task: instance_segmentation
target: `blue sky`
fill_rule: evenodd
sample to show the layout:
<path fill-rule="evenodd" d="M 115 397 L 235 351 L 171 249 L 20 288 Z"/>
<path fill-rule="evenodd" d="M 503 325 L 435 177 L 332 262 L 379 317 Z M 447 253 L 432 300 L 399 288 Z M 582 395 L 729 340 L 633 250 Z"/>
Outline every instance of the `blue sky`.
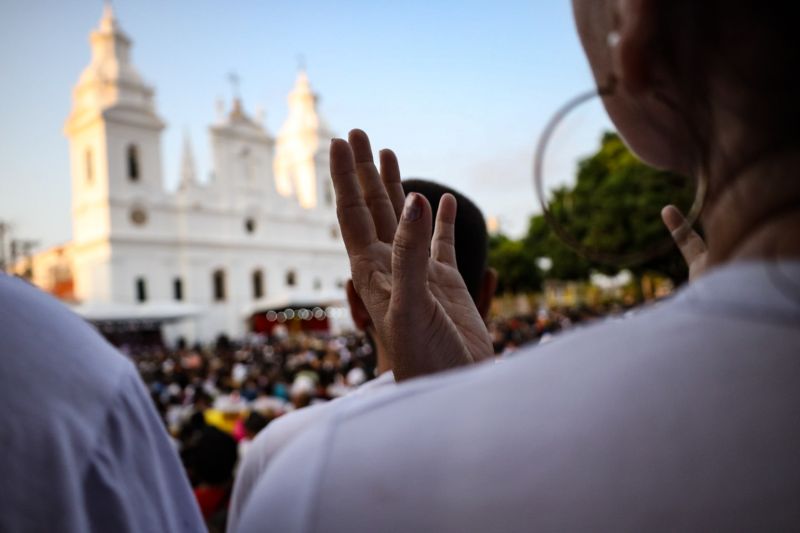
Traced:
<path fill-rule="evenodd" d="M 267 128 L 275 134 L 287 113 L 286 96 L 294 83 L 299 55 L 303 55 L 312 84 L 321 97 L 321 112 L 339 136 L 358 126 L 370 133 L 374 148 L 391 147 L 399 154 L 403 175 L 433 178 L 456 187 L 472 197 L 489 216 L 498 216 L 508 232 L 519 233 L 537 207 L 531 179 L 531 161 L 536 140 L 551 114 L 569 97 L 592 86 L 590 74 L 575 34 L 568 0 L 495 1 L 491 2 L 436 0 L 391 2 L 374 0 L 305 1 L 115 0 L 114 9 L 123 28 L 134 40 L 133 60 L 144 77 L 156 87 L 157 107 L 169 126 L 162 137 L 164 177 L 169 187 L 177 181 L 183 133 L 189 132 L 202 173 L 210 171 L 207 126 L 214 120 L 216 99 L 231 97 L 228 72 L 238 72 L 244 104 L 251 112 L 258 106 L 265 108 Z M 71 105 L 71 90 L 89 59 L 88 32 L 97 25 L 102 9 L 101 0 L 0 0 L 0 67 L 3 73 L 0 96 L 0 219 L 12 222 L 18 237 L 39 239 L 44 246 L 65 241 L 70 238 L 68 150 L 61 130 Z M 600 128 L 588 129 L 595 139 Z"/>

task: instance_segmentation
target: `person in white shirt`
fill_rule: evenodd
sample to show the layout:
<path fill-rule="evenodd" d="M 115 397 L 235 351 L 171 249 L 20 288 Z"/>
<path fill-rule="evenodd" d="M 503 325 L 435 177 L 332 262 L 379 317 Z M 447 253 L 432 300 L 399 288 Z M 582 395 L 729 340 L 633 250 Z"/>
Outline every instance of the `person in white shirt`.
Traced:
<path fill-rule="evenodd" d="M 276 459 L 254 489 L 237 531 L 438 531 L 783 531 L 800 529 L 800 479 L 798 407 L 800 403 L 800 185 L 796 172 L 800 157 L 797 59 L 800 52 L 794 3 L 742 1 L 573 0 L 577 26 L 609 114 L 629 146 L 648 164 L 701 177 L 708 187 L 702 221 L 708 245 L 702 261 L 705 272 L 670 299 L 623 320 L 603 323 L 564 334 L 501 365 L 475 365 L 407 383 L 389 394 L 340 410 L 332 420 L 307 431 Z M 400 379 L 470 364 L 487 351 L 488 340 L 475 333 L 476 313 L 464 305 L 464 287 L 457 284 L 450 236 L 457 202 L 445 196 L 440 203 L 433 242 L 429 244 L 432 215 L 428 202 L 415 194 L 406 199 L 401 217 L 391 216 L 405 200 L 363 161 L 371 157 L 365 133 L 355 129 L 348 140 L 331 143 L 331 164 L 342 230 L 351 260 L 354 283 Z M 683 243 L 689 229 L 681 226 L 676 237 Z M 673 213 L 664 215 L 672 228 Z"/>
<path fill-rule="evenodd" d="M 111 346 L 94 329 L 50 296 L 19 279 L 0 273 L 0 401 L 5 413 L 0 439 L 0 531 L 7 532 L 145 532 L 197 532 L 206 530 L 186 475 L 150 397 L 132 363 Z"/>
<path fill-rule="evenodd" d="M 327 403 L 310 406 L 279 417 L 258 434 L 249 447 L 237 472 L 228 515 L 228 530 L 235 531 L 241 512 L 258 480 L 279 452 L 287 448 L 294 439 L 305 431 L 334 417 L 337 410 L 356 403 L 378 391 L 390 388 L 395 384 L 391 361 L 375 337 L 369 314 L 350 280 L 346 286 L 351 315 L 355 325 L 367 334 L 375 346 L 378 378 L 364 384 L 344 397 Z M 484 318 L 488 315 L 497 281 L 496 272 L 487 267 L 488 239 L 485 220 L 479 208 L 467 198 L 450 188 L 427 180 L 409 179 L 402 182 L 404 193 L 418 193 L 426 197 L 432 205 L 437 205 L 443 194 L 451 194 L 458 199 L 460 217 L 456 220 L 455 235 L 455 245 L 460 274 L 466 284 L 475 306 Z"/>

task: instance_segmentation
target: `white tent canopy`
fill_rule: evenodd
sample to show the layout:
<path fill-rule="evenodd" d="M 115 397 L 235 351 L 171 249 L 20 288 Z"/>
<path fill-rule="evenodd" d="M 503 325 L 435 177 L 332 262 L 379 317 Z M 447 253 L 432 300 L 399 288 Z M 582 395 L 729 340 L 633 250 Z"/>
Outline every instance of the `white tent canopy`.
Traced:
<path fill-rule="evenodd" d="M 91 322 L 114 322 L 137 321 L 166 322 L 175 321 L 195 316 L 201 313 L 200 309 L 194 305 L 178 302 L 165 301 L 161 302 L 155 301 L 139 304 L 103 303 L 95 302 L 77 305 L 70 307 L 76 314 Z"/>

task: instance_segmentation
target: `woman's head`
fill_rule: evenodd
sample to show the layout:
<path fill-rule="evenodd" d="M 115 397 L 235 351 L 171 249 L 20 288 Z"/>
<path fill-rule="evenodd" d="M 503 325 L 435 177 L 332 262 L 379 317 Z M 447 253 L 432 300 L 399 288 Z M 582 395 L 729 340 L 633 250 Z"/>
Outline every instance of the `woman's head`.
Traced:
<path fill-rule="evenodd" d="M 577 27 L 598 85 L 612 93 L 604 101 L 610 115 L 628 144 L 642 159 L 655 166 L 687 173 L 703 169 L 718 177 L 729 175 L 765 150 L 786 149 L 787 143 L 794 143 L 800 112 L 797 96 L 799 44 L 794 2 L 772 2 L 760 0 L 573 0 Z"/>

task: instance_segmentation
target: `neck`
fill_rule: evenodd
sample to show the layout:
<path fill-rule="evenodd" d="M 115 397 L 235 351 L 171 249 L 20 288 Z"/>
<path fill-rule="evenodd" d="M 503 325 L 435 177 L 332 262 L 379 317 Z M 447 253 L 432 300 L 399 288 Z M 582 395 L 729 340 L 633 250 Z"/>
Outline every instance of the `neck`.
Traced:
<path fill-rule="evenodd" d="M 392 370 L 392 366 L 386 358 L 382 356 L 382 352 L 378 351 L 376 371 L 376 377 L 381 375 L 386 372 Z"/>
<path fill-rule="evenodd" d="M 708 266 L 715 266 L 738 260 L 763 260 L 800 259 L 800 181 L 796 169 L 800 168 L 800 153 L 794 152 L 763 157 L 727 180 L 711 181 L 711 193 L 702 218 L 708 244 Z"/>
<path fill-rule="evenodd" d="M 370 336 L 373 342 L 376 353 L 376 377 L 379 376 L 393 368 L 391 363 L 387 357 L 379 338 L 373 330 L 370 331 Z"/>

